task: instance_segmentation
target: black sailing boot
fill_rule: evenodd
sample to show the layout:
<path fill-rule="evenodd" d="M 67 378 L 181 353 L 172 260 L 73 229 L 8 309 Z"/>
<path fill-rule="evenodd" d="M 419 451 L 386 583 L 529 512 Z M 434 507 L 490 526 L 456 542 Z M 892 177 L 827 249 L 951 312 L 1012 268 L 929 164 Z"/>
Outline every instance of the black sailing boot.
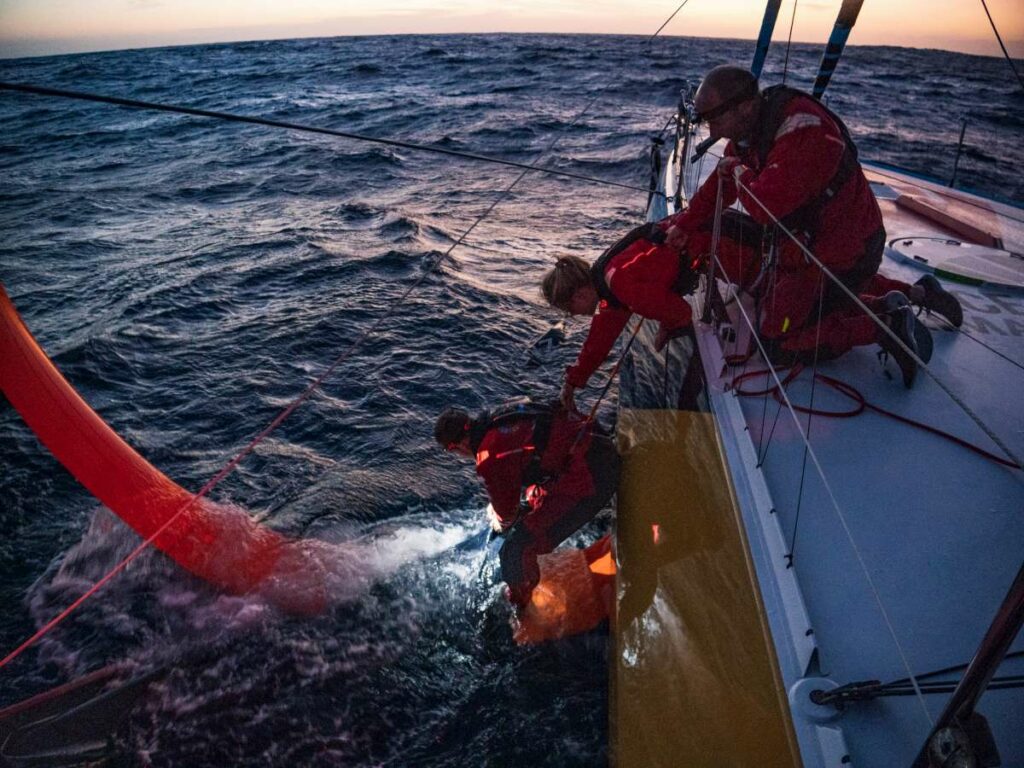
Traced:
<path fill-rule="evenodd" d="M 888 324 L 890 330 L 915 354 L 919 354 L 915 334 L 916 321 L 907 298 L 898 291 L 892 291 L 883 298 L 883 309 L 879 316 Z M 884 354 L 890 355 L 900 368 L 904 385 L 908 389 L 912 387 L 917 371 L 917 361 L 887 334 L 883 333 L 879 342 Z"/>
<path fill-rule="evenodd" d="M 924 297 L 920 304 L 927 312 L 934 312 L 944 317 L 954 326 L 959 328 L 963 321 L 963 312 L 959 301 L 954 295 L 944 289 L 937 279 L 931 274 L 926 274 L 914 284 L 924 289 Z"/>

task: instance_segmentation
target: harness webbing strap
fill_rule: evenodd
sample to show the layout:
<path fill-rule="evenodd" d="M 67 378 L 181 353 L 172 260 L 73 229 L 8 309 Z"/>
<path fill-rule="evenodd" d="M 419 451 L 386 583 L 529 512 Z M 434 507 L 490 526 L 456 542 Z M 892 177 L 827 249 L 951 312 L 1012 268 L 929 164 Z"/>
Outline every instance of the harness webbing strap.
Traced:
<path fill-rule="evenodd" d="M 822 192 L 780 220 L 790 230 L 805 232 L 812 242 L 820 227 L 822 211 L 827 204 L 859 171 L 858 152 L 847 127 L 840 117 L 823 104 L 815 102 L 836 126 L 842 137 L 845 147 L 839 166 Z M 785 85 L 774 85 L 762 91 L 762 113 L 753 147 L 762 168 L 775 141 L 776 134 L 784 121 L 784 109 L 793 99 L 801 97 L 812 99 L 810 95 Z"/>

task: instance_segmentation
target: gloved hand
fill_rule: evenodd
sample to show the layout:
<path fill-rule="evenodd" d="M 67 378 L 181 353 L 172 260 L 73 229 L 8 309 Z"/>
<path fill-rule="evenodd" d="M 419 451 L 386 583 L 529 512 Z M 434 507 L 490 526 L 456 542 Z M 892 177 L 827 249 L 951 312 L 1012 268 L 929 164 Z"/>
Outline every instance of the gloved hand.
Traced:
<path fill-rule="evenodd" d="M 545 488 L 538 484 L 530 484 L 525 490 L 525 500 L 528 511 L 532 511 L 546 494 Z"/>
<path fill-rule="evenodd" d="M 721 159 L 717 167 L 719 175 L 732 181 L 737 182 L 739 178 L 748 168 L 742 163 L 738 157 L 732 156 L 726 156 Z"/>

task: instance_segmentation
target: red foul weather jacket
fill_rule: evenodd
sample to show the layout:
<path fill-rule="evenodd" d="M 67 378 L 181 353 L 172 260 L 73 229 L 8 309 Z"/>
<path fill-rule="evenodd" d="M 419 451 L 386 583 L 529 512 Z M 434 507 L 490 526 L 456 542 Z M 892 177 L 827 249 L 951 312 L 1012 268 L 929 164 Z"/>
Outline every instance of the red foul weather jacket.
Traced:
<path fill-rule="evenodd" d="M 534 420 L 523 420 L 491 428 L 485 433 L 476 450 L 476 471 L 483 481 L 498 519 L 505 530 L 517 521 L 521 496 L 526 485 L 526 473 L 533 456 Z M 594 485 L 586 460 L 586 453 L 590 445 L 593 428 L 590 424 L 570 457 L 570 451 L 585 420 L 578 414 L 558 411 L 553 418 L 546 447 L 541 459 L 541 468 L 545 473 L 559 476 L 561 490 L 581 499 L 594 494 Z"/>
<path fill-rule="evenodd" d="M 757 199 L 780 220 L 819 198 L 838 171 L 846 146 L 841 130 L 820 104 L 808 95 L 798 95 L 789 100 L 782 108 L 780 121 L 763 162 L 753 147 L 741 146 L 731 140 L 725 149 L 725 157 L 737 157 L 746 168 L 738 178 L 747 189 L 739 188 L 731 175 L 723 178 L 723 206 L 727 207 L 738 199 L 750 216 L 764 226 L 773 222 Z M 881 213 L 862 171 L 858 168 L 821 208 L 819 225 L 809 248 L 824 264 L 839 271 L 849 270 L 864 253 L 866 240 L 882 228 Z M 688 209 L 673 217 L 672 223 L 687 231 L 694 232 L 713 219 L 719 174 L 712 173 L 694 196 Z M 781 269 L 802 269 L 808 263 L 805 255 L 788 238 L 782 237 L 780 252 Z"/>
<path fill-rule="evenodd" d="M 690 306 L 672 287 L 679 276 L 680 258 L 678 252 L 664 245 L 655 245 L 646 240 L 638 240 L 610 259 L 605 269 L 605 280 L 613 295 L 622 306 L 616 308 L 604 299 L 599 302 L 598 309 L 592 319 L 588 334 L 575 363 L 567 369 L 566 379 L 571 386 L 578 388 L 584 387 L 592 374 L 603 362 L 629 319 L 634 312 L 646 318 L 659 321 L 669 332 L 690 325 L 692 312 Z"/>

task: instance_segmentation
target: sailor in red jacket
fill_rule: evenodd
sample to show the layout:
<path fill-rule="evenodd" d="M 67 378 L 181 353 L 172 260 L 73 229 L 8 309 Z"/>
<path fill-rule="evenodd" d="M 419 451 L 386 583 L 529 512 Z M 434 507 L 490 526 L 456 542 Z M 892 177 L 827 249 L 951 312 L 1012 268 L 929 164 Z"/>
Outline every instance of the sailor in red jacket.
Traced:
<path fill-rule="evenodd" d="M 551 306 L 573 315 L 593 315 L 590 328 L 575 364 L 567 369 L 561 400 L 566 409 L 574 410 L 574 390 L 584 387 L 591 376 L 605 359 L 633 312 L 661 323 L 654 344 L 659 351 L 669 339 L 691 326 L 691 307 L 683 297 L 695 289 L 699 276 L 685 254 L 665 244 L 664 225 L 646 224 L 633 230 L 604 253 L 592 266 L 578 256 L 561 257 L 542 281 L 542 294 Z"/>
<path fill-rule="evenodd" d="M 926 328 L 916 326 L 906 302 L 888 294 L 898 290 L 915 303 L 944 315 L 956 326 L 963 320 L 959 303 L 930 275 L 914 286 L 878 275 L 885 239 L 881 213 L 857 159 L 857 150 L 841 119 L 808 94 L 780 85 L 760 91 L 755 76 L 741 67 L 725 65 L 710 70 L 697 93 L 694 103 L 702 120 L 708 124 L 711 137 L 730 139 L 718 168 L 693 197 L 690 207 L 669 221 L 668 243 L 693 253 L 708 253 L 719 183 L 726 208 L 738 200 L 749 215 L 733 211 L 724 220 L 720 249 L 724 270 L 732 282 L 748 288 L 760 272 L 760 247 L 776 219 L 794 234 L 849 289 L 883 317 L 909 348 L 916 350 L 918 341 L 931 348 Z M 771 301 L 764 302 L 760 330 L 772 353 L 787 361 L 818 347 L 834 357 L 855 346 L 878 343 L 898 361 L 909 386 L 917 366 L 867 315 L 853 310 L 846 294 L 811 263 L 798 245 L 780 231 L 776 234 L 777 264 Z"/>
<path fill-rule="evenodd" d="M 548 553 L 591 519 L 609 502 L 618 485 L 620 460 L 613 441 L 581 416 L 557 407 L 535 404 L 524 397 L 473 418 L 459 408 L 447 408 L 439 415 L 435 427 L 435 438 L 447 450 L 475 458 L 477 474 L 482 478 L 491 501 L 492 527 L 507 536 L 500 551 L 501 577 L 508 585 L 510 601 L 519 609 L 527 604 L 540 576 L 537 556 Z"/>

